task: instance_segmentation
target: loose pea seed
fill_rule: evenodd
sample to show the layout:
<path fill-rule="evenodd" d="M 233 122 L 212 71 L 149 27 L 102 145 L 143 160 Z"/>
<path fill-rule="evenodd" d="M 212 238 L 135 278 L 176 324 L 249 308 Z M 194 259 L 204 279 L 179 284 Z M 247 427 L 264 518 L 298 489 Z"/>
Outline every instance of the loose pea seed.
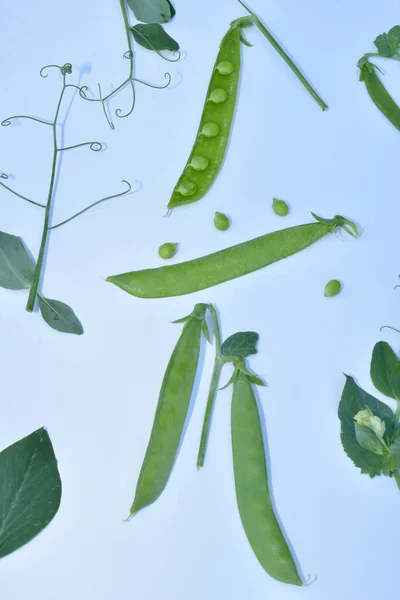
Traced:
<path fill-rule="evenodd" d="M 217 88 L 212 91 L 210 95 L 209 100 L 210 101 L 217 104 L 225 102 L 228 96 L 228 94 L 225 89 L 219 88 Z"/>
<path fill-rule="evenodd" d="M 214 218 L 214 224 L 217 229 L 221 231 L 223 231 L 227 230 L 230 226 L 230 221 L 227 215 L 226 215 L 222 213 L 216 212 Z"/>
<path fill-rule="evenodd" d="M 285 201 L 274 198 L 273 201 L 272 206 L 274 213 L 278 215 L 279 216 L 285 216 L 287 215 L 289 211 L 289 207 L 287 203 Z"/>
<path fill-rule="evenodd" d="M 170 243 L 169 242 L 162 244 L 159 248 L 158 253 L 161 258 L 165 259 L 169 259 L 173 257 L 176 253 L 178 244 L 176 243 Z"/>
<path fill-rule="evenodd" d="M 216 70 L 222 75 L 228 75 L 232 73 L 234 69 L 234 65 L 229 61 L 225 60 L 220 62 L 216 65 Z"/>
<path fill-rule="evenodd" d="M 218 125 L 217 124 L 212 122 L 209 122 L 204 124 L 202 128 L 200 133 L 205 136 L 210 138 L 214 137 L 218 135 L 220 129 Z"/>
<path fill-rule="evenodd" d="M 194 170 L 198 171 L 202 171 L 206 169 L 208 167 L 209 161 L 207 158 L 200 156 L 193 156 L 192 160 L 191 161 L 188 166 L 192 167 Z"/>
<path fill-rule="evenodd" d="M 183 196 L 189 196 L 193 195 L 196 191 L 197 187 L 193 182 L 182 182 L 177 189 L 178 192 Z"/>
<path fill-rule="evenodd" d="M 325 297 L 333 297 L 339 294 L 341 290 L 341 282 L 338 280 L 332 279 L 326 284 L 324 293 Z"/>

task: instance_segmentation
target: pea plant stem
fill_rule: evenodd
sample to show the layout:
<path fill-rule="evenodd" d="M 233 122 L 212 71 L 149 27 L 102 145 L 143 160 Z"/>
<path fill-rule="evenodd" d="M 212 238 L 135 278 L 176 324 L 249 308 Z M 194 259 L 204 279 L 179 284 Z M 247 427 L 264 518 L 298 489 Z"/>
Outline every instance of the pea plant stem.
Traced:
<path fill-rule="evenodd" d="M 34 308 L 38 292 L 41 277 L 46 246 L 48 236 L 51 212 L 52 202 L 54 195 L 55 180 L 57 171 L 58 155 L 60 151 L 57 144 L 57 122 L 66 86 L 66 74 L 63 72 L 63 85 L 58 102 L 54 119 L 51 124 L 53 136 L 53 154 L 52 165 L 49 188 L 44 220 L 41 242 L 37 261 L 26 307 L 27 312 L 32 312 Z"/>
<path fill-rule="evenodd" d="M 327 110 L 329 108 L 316 91 L 311 85 L 298 68 L 290 57 L 284 50 L 273 36 L 256 15 L 247 7 L 245 3 L 240 0 L 238 0 L 239 2 L 251 16 L 253 22 L 263 34 L 286 63 L 287 64 L 309 93 L 319 105 L 323 111 Z"/>
<path fill-rule="evenodd" d="M 209 390 L 201 436 L 197 462 L 197 468 L 203 468 L 211 424 L 211 423 L 215 400 L 220 374 L 225 361 L 221 354 L 221 336 L 217 313 L 215 308 L 211 304 L 208 307 L 212 318 L 215 342 L 215 358 L 213 372 Z"/>

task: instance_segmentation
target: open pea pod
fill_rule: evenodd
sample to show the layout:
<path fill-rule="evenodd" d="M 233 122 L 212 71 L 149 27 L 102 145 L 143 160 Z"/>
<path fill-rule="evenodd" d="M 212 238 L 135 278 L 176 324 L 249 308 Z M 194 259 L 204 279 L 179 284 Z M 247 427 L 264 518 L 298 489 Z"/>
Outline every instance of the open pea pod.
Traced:
<path fill-rule="evenodd" d="M 209 86 L 207 91 L 206 100 L 195 142 L 185 167 L 173 191 L 168 207 L 170 209 L 200 200 L 206 193 L 214 181 L 221 167 L 225 154 L 235 108 L 240 72 L 240 31 L 239 27 L 232 27 L 222 39 Z"/>

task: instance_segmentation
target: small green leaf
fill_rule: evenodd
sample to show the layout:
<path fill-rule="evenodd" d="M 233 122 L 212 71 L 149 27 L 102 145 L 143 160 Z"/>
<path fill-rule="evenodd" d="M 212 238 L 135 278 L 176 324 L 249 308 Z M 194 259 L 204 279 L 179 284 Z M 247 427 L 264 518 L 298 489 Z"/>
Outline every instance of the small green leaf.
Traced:
<path fill-rule="evenodd" d="M 370 428 L 360 425 L 356 421 L 355 426 L 355 434 L 357 441 L 361 447 L 370 452 L 377 455 L 382 456 L 387 455 L 389 452 L 381 441 Z"/>
<path fill-rule="evenodd" d="M 397 53 L 398 47 L 399 42 L 397 41 L 396 32 L 393 37 L 385 33 L 384 33 L 376 37 L 374 43 L 380 56 L 388 58 L 393 57 Z"/>
<path fill-rule="evenodd" d="M 341 424 L 341 439 L 343 447 L 346 453 L 356 466 L 360 468 L 362 473 L 368 474 L 372 477 L 379 475 L 387 469 L 387 465 L 395 460 L 395 456 L 391 454 L 385 457 L 374 454 L 363 448 L 359 443 L 356 438 L 354 417 L 361 411 L 368 407 L 374 415 L 378 417 L 385 423 L 388 439 L 393 435 L 394 427 L 394 415 L 391 409 L 385 404 L 370 395 L 357 385 L 352 377 L 346 375 L 346 381 L 339 405 L 338 414 Z"/>
<path fill-rule="evenodd" d="M 61 494 L 61 483 L 53 448 L 47 432 L 41 428 L 10 446 L 0 453 L 0 558 L 8 555 L 27 543 L 44 529 L 57 513 L 60 504 Z"/>
<path fill-rule="evenodd" d="M 203 334 L 208 342 L 211 343 L 211 338 L 209 328 L 207 323 L 205 319 L 204 318 L 202 326 L 202 330 Z"/>
<path fill-rule="evenodd" d="M 167 0 L 168 5 L 169 5 L 171 17 L 170 16 L 170 20 L 174 18 L 176 13 L 176 11 L 170 0 Z"/>
<path fill-rule="evenodd" d="M 221 390 L 225 389 L 230 385 L 235 383 L 238 379 L 240 371 L 238 371 L 240 370 L 235 368 L 231 377 L 225 385 L 219 388 L 219 390 Z"/>
<path fill-rule="evenodd" d="M 382 393 L 387 396 L 400 401 L 400 360 L 388 343 L 382 341 L 377 343 L 374 348 L 372 356 L 370 372 L 372 381 L 375 387 Z"/>
<path fill-rule="evenodd" d="M 131 26 L 131 31 L 137 43 L 143 47 L 149 50 L 159 51 L 166 50 L 173 52 L 179 50 L 179 44 L 170 36 L 165 32 L 162 26 L 156 23 L 150 24 L 138 24 L 132 27 Z"/>
<path fill-rule="evenodd" d="M 396 437 L 391 445 L 389 455 L 385 456 L 382 467 L 382 471 L 384 475 L 392 474 L 396 470 L 400 468 L 400 436 L 398 433 Z"/>
<path fill-rule="evenodd" d="M 18 290 L 30 288 L 32 282 L 35 268 L 35 264 L 25 248 L 21 238 L 0 231 L 0 287 L 13 290 Z"/>
<path fill-rule="evenodd" d="M 43 318 L 49 326 L 58 331 L 77 335 L 81 335 L 84 331 L 82 325 L 72 309 L 64 303 L 53 299 L 49 299 L 42 296 L 38 295 L 39 303 L 39 307 Z"/>
<path fill-rule="evenodd" d="M 396 25 L 389 30 L 388 35 L 392 42 L 397 44 L 399 47 L 400 43 L 400 25 Z"/>
<path fill-rule="evenodd" d="M 172 5 L 166 0 L 127 0 L 129 6 L 138 20 L 147 23 L 167 23 L 172 17 L 171 9 Z"/>
<path fill-rule="evenodd" d="M 384 421 L 372 413 L 371 409 L 367 407 L 363 410 L 358 412 L 354 417 L 354 419 L 358 425 L 370 429 L 379 440 L 385 445 L 384 437 L 386 430 L 386 426 Z"/>
<path fill-rule="evenodd" d="M 238 332 L 227 338 L 221 346 L 221 354 L 224 356 L 234 356 L 242 358 L 245 358 L 250 355 L 258 353 L 256 347 L 259 336 L 257 333 L 249 331 L 250 332 Z"/>
<path fill-rule="evenodd" d="M 249 380 L 252 384 L 264 387 L 267 385 L 265 383 L 262 379 L 255 375 L 247 373 Z"/>

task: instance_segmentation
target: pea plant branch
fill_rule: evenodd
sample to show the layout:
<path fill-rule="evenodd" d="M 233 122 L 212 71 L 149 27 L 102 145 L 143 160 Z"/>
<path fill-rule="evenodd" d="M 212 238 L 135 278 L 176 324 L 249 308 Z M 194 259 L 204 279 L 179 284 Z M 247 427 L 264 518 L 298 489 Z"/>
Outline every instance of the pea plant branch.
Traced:
<path fill-rule="evenodd" d="M 364 54 L 360 59 L 357 64 L 360 71 L 359 79 L 365 84 L 367 91 L 371 99 L 384 116 L 400 131 L 400 108 L 385 87 L 377 72 L 383 74 L 381 69 L 369 59 L 375 57 L 400 61 L 400 26 L 396 25 L 390 29 L 388 33 L 383 33 L 377 36 L 374 42 L 378 52 L 372 52 Z"/>
<path fill-rule="evenodd" d="M 37 260 L 35 264 L 20 238 L 0 231 L 0 286 L 9 289 L 29 289 L 26 311 L 33 312 L 37 298 L 39 302 L 39 308 L 44 319 L 54 329 L 67 333 L 83 334 L 83 327 L 71 308 L 59 301 L 46 298 L 38 292 L 42 281 L 44 266 L 44 259 L 50 230 L 58 228 L 81 215 L 100 203 L 110 199 L 126 195 L 131 189 L 131 185 L 128 181 L 123 180 L 126 189 L 116 194 L 99 199 L 77 213 L 56 224 L 51 224 L 52 209 L 56 198 L 56 177 L 61 165 L 61 157 L 64 152 L 78 148 L 87 147 L 92 151 L 97 152 L 103 149 L 103 144 L 97 141 L 90 141 L 68 146 L 60 145 L 58 130 L 60 125 L 64 126 L 66 122 L 60 123 L 59 118 L 66 92 L 70 90 L 81 91 L 79 86 L 67 82 L 67 76 L 72 74 L 72 66 L 69 62 L 62 66 L 54 65 L 47 65 L 41 69 L 40 75 L 46 79 L 48 68 L 56 69 L 61 74 L 62 84 L 56 107 L 54 118 L 50 121 L 23 115 L 16 115 L 3 120 L 1 126 L 10 126 L 14 120 L 29 119 L 52 129 L 52 154 L 49 184 L 46 203 L 39 203 L 18 193 L 3 181 L 9 178 L 5 172 L 0 175 L 0 185 L 17 197 L 39 207 L 44 210 L 44 219 L 40 245 Z"/>
<path fill-rule="evenodd" d="M 265 386 L 264 382 L 247 368 L 246 361 L 249 356 L 257 353 L 258 334 L 254 332 L 239 332 L 227 338 L 222 346 L 217 311 L 213 306 L 208 304 L 196 304 L 191 314 L 174 322 L 183 324 L 183 329 L 170 358 L 163 378 L 150 437 L 137 482 L 134 498 L 127 521 L 141 510 L 149 506 L 159 498 L 167 485 L 182 441 L 199 364 L 200 349 L 203 336 L 210 342 L 210 334 L 206 319 L 208 310 L 211 315 L 216 344 L 216 357 L 206 409 L 200 448 L 201 465 L 204 461 L 205 447 L 210 426 L 212 409 L 217 389 L 219 375 L 223 364 L 230 363 L 233 367 L 233 373 L 227 385 L 232 384 L 231 423 L 232 456 L 237 504 L 244 531 L 251 547 L 264 570 L 273 578 L 284 583 L 302 586 L 303 582 L 291 551 L 279 524 L 270 494 L 261 421 L 253 386 Z"/>
<path fill-rule="evenodd" d="M 344 450 L 355 466 L 361 469 L 361 473 L 368 474 L 371 478 L 382 475 L 393 477 L 400 490 L 400 360 L 389 344 L 383 341 L 375 344 L 372 355 L 370 367 L 370 375 L 375 388 L 382 394 L 396 401 L 397 405 L 395 412 L 388 406 L 359 387 L 353 378 L 346 375 L 346 380 L 339 406 L 338 414 L 341 424 L 341 439 Z"/>
<path fill-rule="evenodd" d="M 87 101 L 101 103 L 105 117 L 111 129 L 116 128 L 108 113 L 107 103 L 127 87 L 131 88 L 132 97 L 130 108 L 124 112 L 118 107 L 115 111 L 115 116 L 119 118 L 126 118 L 134 111 L 136 100 L 135 84 L 136 82 L 155 89 L 164 89 L 170 85 L 172 78 L 170 73 L 165 73 L 166 85 L 156 85 L 135 77 L 135 59 L 133 44 L 133 39 L 141 46 L 154 52 L 168 62 L 176 62 L 180 59 L 179 44 L 165 32 L 161 25 L 173 18 L 175 12 L 171 4 L 166 0 L 161 0 L 152 8 L 146 0 L 119 0 L 120 8 L 124 25 L 128 49 L 122 57 L 129 61 L 129 69 L 127 78 L 108 94 L 103 97 L 100 83 L 98 83 L 98 97 L 88 97 L 89 87 L 83 86 L 80 91 L 81 97 Z M 128 15 L 128 6 L 130 7 L 138 20 L 145 22 L 131 27 Z M 172 58 L 163 53 L 164 50 L 172 53 Z"/>

